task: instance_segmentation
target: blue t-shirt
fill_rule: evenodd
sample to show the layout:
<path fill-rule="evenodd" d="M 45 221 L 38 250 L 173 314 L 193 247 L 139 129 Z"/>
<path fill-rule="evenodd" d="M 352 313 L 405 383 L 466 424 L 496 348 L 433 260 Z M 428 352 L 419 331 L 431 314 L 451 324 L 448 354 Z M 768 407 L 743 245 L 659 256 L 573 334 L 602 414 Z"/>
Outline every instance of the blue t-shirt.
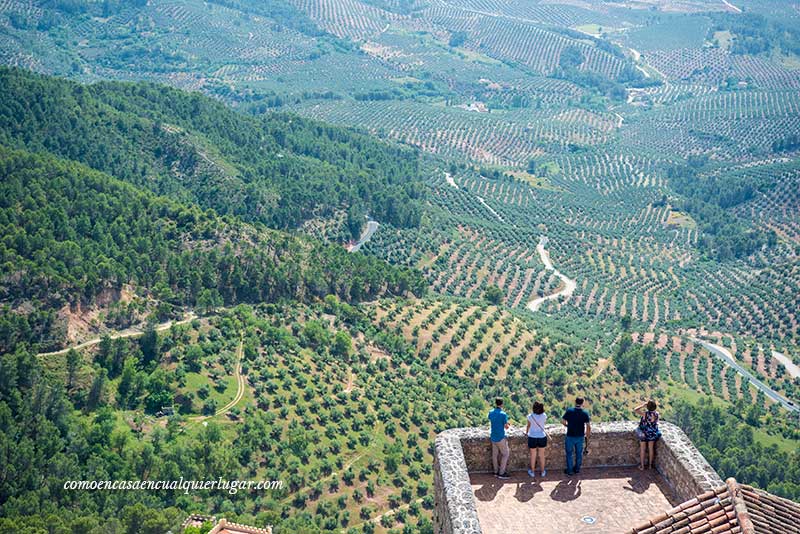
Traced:
<path fill-rule="evenodd" d="M 585 434 L 585 423 L 590 422 L 590 417 L 588 413 L 581 408 L 574 407 L 567 409 L 562 418 L 567 421 L 567 430 L 566 435 L 569 437 L 583 437 Z"/>
<path fill-rule="evenodd" d="M 505 426 L 508 421 L 508 416 L 501 408 L 497 407 L 490 411 L 488 415 L 491 425 L 491 431 L 490 438 L 492 442 L 501 442 L 505 437 Z"/>

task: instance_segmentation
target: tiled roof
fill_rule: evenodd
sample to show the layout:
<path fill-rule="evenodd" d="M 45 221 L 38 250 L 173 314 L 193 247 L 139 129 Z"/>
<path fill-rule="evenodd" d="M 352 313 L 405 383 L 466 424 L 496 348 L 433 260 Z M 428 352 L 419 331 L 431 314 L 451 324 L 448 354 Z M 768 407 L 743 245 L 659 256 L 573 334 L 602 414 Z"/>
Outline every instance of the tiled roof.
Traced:
<path fill-rule="evenodd" d="M 706 492 L 632 529 L 628 534 L 800 534 L 800 504 L 773 495 L 761 490 L 737 483 L 732 477 L 724 486 Z"/>
<path fill-rule="evenodd" d="M 800 533 L 800 504 L 778 497 L 759 489 L 744 485 L 740 485 L 742 497 L 746 506 L 747 512 L 757 534 L 777 534 Z"/>
<path fill-rule="evenodd" d="M 209 516 L 196 514 L 192 514 L 183 522 L 182 527 L 184 529 L 191 526 L 201 526 L 204 522 L 209 521 L 213 523 L 216 522 L 208 534 L 272 534 L 272 527 L 270 526 L 263 528 L 249 526 L 230 522 L 224 518 L 220 519 L 217 523 L 215 516 Z"/>
<path fill-rule="evenodd" d="M 729 494 L 727 486 L 723 486 L 714 490 L 709 491 L 649 520 L 645 523 L 634 528 L 631 532 L 637 534 L 666 534 L 670 533 L 685 534 L 698 534 L 708 532 L 716 534 L 741 532 L 737 524 L 732 524 L 736 517 L 733 500 Z"/>

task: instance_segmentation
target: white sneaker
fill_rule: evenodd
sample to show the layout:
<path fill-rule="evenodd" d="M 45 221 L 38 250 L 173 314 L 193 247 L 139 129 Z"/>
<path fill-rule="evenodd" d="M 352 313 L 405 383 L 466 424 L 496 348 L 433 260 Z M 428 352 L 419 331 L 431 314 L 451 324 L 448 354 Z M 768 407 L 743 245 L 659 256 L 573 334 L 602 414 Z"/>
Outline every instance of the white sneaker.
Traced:
<path fill-rule="evenodd" d="M 547 472 L 546 470 L 542 470 L 541 475 L 542 478 L 546 477 Z"/>
<path fill-rule="evenodd" d="M 535 478 L 535 472 L 533 470 L 529 469 L 528 472 L 529 477 L 534 478 Z"/>

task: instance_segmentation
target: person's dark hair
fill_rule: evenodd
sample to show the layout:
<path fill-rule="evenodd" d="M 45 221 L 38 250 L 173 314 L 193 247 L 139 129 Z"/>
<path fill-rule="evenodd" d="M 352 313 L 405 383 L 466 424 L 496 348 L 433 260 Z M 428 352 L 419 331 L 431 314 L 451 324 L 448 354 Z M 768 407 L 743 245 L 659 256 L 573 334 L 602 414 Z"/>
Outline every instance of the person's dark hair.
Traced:
<path fill-rule="evenodd" d="M 584 398 L 580 397 L 577 397 L 575 401 L 575 403 L 578 407 L 579 406 L 583 405 L 584 401 Z"/>
<path fill-rule="evenodd" d="M 533 403 L 533 405 L 532 410 L 533 414 L 540 415 L 544 413 L 544 407 L 542 403 L 537 401 Z"/>
<path fill-rule="evenodd" d="M 653 400 L 649 400 L 647 403 L 647 410 L 650 411 L 654 411 L 657 409 L 657 405 L 655 401 Z"/>
<path fill-rule="evenodd" d="M 498 397 L 495 400 L 495 404 L 498 408 L 499 407 L 503 405 L 503 399 Z"/>

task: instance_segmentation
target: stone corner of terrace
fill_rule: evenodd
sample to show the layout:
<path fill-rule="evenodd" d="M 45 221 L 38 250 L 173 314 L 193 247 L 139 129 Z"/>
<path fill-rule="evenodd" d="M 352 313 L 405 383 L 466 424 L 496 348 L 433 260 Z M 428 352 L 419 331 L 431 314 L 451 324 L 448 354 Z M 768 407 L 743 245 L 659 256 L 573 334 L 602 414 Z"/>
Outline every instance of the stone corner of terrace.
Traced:
<path fill-rule="evenodd" d="M 499 532 L 510 534 L 517 525 L 521 531 L 530 530 L 525 524 L 527 515 L 536 519 L 538 530 L 556 532 L 570 527 L 559 523 L 562 519 L 559 515 L 589 513 L 593 510 L 613 508 L 617 516 L 625 517 L 626 507 L 645 507 L 638 514 L 650 513 L 663 504 L 667 506 L 691 499 L 724 483 L 680 428 L 668 422 L 661 422 L 662 439 L 656 445 L 655 471 L 641 473 L 637 468 L 639 461 L 639 444 L 635 436 L 636 422 L 618 421 L 593 423 L 589 444 L 589 454 L 584 457 L 583 470 L 576 481 L 560 475 L 565 466 L 563 440 L 565 429 L 560 425 L 546 425 L 551 438 L 547 451 L 548 478 L 541 481 L 528 479 L 529 452 L 524 430 L 513 427 L 508 433 L 510 455 L 508 467 L 513 479 L 505 484 L 492 477 L 491 448 L 488 428 L 454 428 L 443 431 L 436 438 L 434 456 L 434 483 L 435 489 L 434 527 L 437 534 L 471 534 Z M 596 525 L 594 532 L 619 531 L 618 525 Z M 506 516 L 515 518 L 513 523 L 503 525 Z"/>

